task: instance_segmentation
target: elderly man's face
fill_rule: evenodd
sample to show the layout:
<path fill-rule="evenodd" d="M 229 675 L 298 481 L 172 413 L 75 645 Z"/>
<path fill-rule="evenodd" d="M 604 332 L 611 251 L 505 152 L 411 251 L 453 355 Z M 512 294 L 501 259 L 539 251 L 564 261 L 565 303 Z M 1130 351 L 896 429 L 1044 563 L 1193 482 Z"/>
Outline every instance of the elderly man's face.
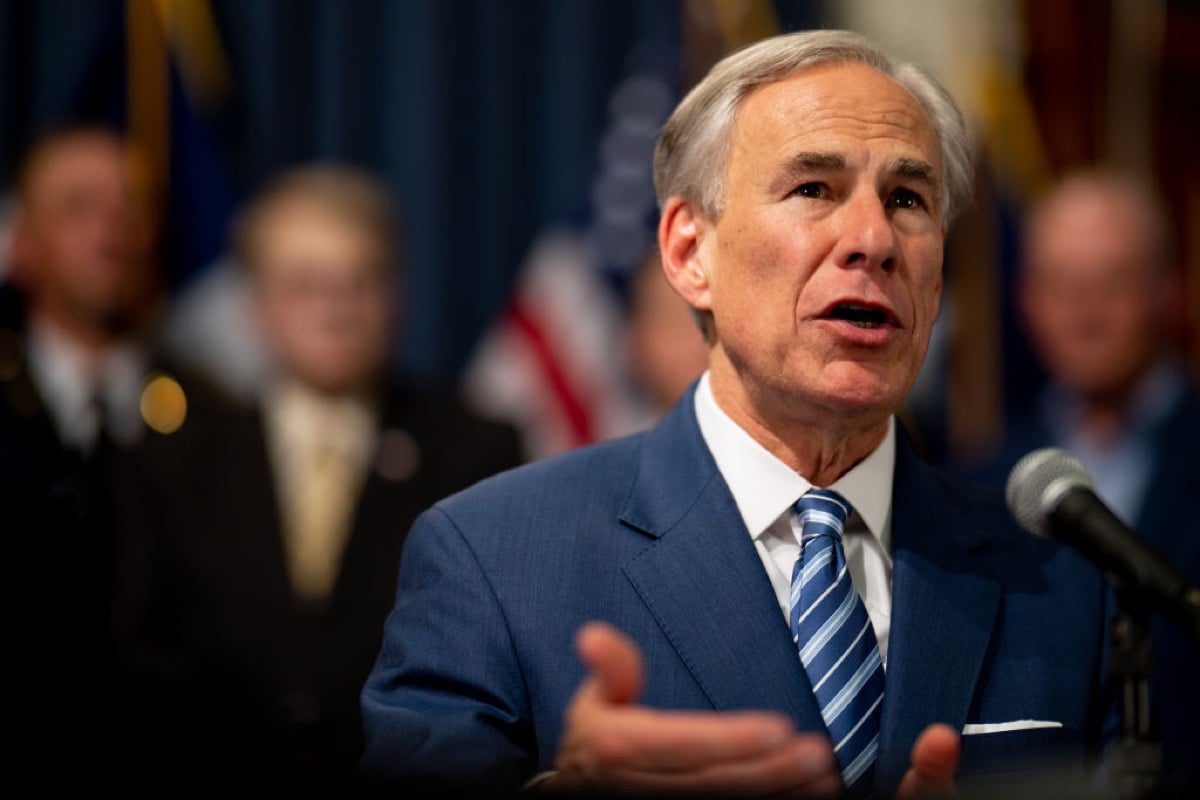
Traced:
<path fill-rule="evenodd" d="M 260 232 L 255 268 L 257 311 L 266 340 L 287 375 L 321 392 L 339 393 L 362 388 L 376 377 L 384 362 L 388 345 L 391 305 L 390 284 L 378 242 L 363 229 L 333 215 L 315 204 L 297 200 L 285 201 L 268 215 Z"/>
<path fill-rule="evenodd" d="M 880 73 L 861 65 L 837 65 L 812 69 L 756 90 L 744 101 L 735 124 L 727 167 L 724 210 L 715 225 L 700 218 L 696 260 L 706 277 L 707 291 L 692 299 L 713 312 L 717 339 L 712 356 L 714 389 L 753 415 L 786 417 L 797 423 L 861 425 L 878 423 L 899 407 L 914 382 L 926 350 L 940 301 L 944 227 L 940 219 L 941 168 L 936 138 L 922 110 L 906 90 Z"/>

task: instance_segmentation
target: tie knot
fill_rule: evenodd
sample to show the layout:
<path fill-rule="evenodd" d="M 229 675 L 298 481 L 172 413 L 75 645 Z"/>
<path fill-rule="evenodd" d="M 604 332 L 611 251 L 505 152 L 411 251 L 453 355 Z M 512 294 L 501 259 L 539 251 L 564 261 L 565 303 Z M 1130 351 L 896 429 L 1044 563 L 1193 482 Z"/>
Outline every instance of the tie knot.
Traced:
<path fill-rule="evenodd" d="M 850 504 L 837 493 L 830 490 L 814 488 L 803 495 L 795 504 L 803 536 L 826 535 L 840 538 L 850 511 Z"/>

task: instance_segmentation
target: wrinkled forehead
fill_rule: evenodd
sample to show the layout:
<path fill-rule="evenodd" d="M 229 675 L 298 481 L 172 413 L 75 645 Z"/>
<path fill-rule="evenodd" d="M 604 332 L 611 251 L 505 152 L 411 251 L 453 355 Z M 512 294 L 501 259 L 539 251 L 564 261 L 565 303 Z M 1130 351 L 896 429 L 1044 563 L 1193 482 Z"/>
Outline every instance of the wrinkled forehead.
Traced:
<path fill-rule="evenodd" d="M 935 183 L 941 184 L 941 157 L 936 132 L 923 107 L 907 88 L 889 76 L 867 65 L 852 62 L 812 66 L 756 87 L 743 98 L 733 120 L 731 153 L 740 146 L 777 147 L 782 151 L 797 149 L 835 151 L 848 145 L 862 143 L 888 147 L 898 155 L 927 162 L 933 169 Z"/>
<path fill-rule="evenodd" d="M 742 178 L 758 175 L 758 182 L 766 181 L 766 170 L 783 171 L 783 161 L 803 155 L 839 155 L 826 137 L 839 121 L 848 121 L 849 127 L 842 126 L 843 136 L 856 125 L 868 125 L 874 114 L 878 130 L 897 134 L 904 147 L 893 148 L 888 159 L 895 167 L 896 178 L 918 174 L 944 221 L 949 198 L 942 147 L 937 131 L 924 106 L 903 84 L 871 66 L 854 61 L 806 67 L 752 87 L 737 103 L 724 131 L 714 164 L 709 167 L 712 180 L 701 202 L 709 204 L 715 217 L 720 217 L 730 194 L 734 162 L 740 157 Z M 747 141 L 746 129 L 753 125 L 775 128 L 766 140 Z M 764 155 L 772 150 L 771 139 L 778 146 L 774 164 Z"/>

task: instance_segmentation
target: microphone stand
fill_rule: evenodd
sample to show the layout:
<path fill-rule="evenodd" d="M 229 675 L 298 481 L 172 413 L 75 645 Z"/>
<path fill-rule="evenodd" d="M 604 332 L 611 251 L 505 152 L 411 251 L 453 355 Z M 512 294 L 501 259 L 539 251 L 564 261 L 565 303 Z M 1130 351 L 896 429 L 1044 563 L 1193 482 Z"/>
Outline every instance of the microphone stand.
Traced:
<path fill-rule="evenodd" d="M 1109 653 L 1109 675 L 1116 680 L 1120 690 L 1121 724 L 1119 736 L 1111 755 L 1111 772 L 1118 798 L 1146 798 L 1154 796 L 1161 773 L 1161 749 L 1153 737 L 1151 705 L 1150 678 L 1153 665 L 1153 655 L 1149 629 L 1149 615 L 1142 603 L 1130 592 L 1116 589 L 1116 611 L 1111 623 Z"/>

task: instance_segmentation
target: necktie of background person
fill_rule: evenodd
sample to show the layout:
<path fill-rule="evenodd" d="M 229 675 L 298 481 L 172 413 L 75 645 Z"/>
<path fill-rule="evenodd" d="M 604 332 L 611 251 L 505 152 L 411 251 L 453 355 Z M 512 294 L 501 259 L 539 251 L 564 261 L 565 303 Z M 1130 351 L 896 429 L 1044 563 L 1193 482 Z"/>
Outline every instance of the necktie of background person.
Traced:
<path fill-rule="evenodd" d="M 795 503 L 801 529 L 801 551 L 793 569 L 789 620 L 794 639 L 832 741 L 845 784 L 852 795 L 860 796 L 870 792 L 878 750 L 881 709 L 884 690 L 884 671 L 874 631 L 847 567 L 842 540 L 845 522 L 851 510 L 847 501 L 835 492 L 813 488 Z"/>
<path fill-rule="evenodd" d="M 329 442 L 329 435 L 316 437 L 297 454 L 301 461 L 285 521 L 288 566 L 294 589 L 300 595 L 312 600 L 323 600 L 330 592 L 340 566 L 342 552 L 349 534 L 360 477 L 351 459 L 340 449 Z"/>
<path fill-rule="evenodd" d="M 88 394 L 86 413 L 93 419 L 92 434 L 84 444 L 83 451 L 86 457 L 93 460 L 98 460 L 104 452 L 111 448 L 113 440 L 111 420 L 112 410 L 102 384 L 97 384 Z"/>

